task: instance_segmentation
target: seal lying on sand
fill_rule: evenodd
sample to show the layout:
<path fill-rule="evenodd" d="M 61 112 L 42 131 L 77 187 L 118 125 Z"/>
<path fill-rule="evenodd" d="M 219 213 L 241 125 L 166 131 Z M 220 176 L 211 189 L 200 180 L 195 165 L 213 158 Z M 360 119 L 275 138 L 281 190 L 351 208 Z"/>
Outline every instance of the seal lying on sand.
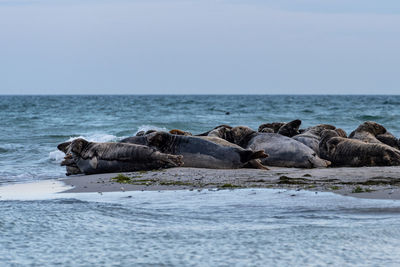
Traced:
<path fill-rule="evenodd" d="M 145 134 L 140 136 L 134 136 L 128 137 L 126 138 L 121 140 L 120 143 L 127 143 L 141 145 L 148 146 L 148 140 Z"/>
<path fill-rule="evenodd" d="M 244 150 L 243 148 L 235 144 L 229 142 L 225 140 L 218 137 L 206 136 L 196 136 L 196 138 L 200 138 L 217 144 L 223 146 L 236 148 L 240 150 Z M 122 140 L 119 142 L 126 143 L 137 144 L 149 146 L 150 144 L 148 138 L 145 136 L 132 136 L 134 137 L 129 137 Z M 259 159 L 253 159 L 248 162 L 248 166 L 249 165 L 255 168 L 268 170 L 267 166 L 262 165 Z M 177 135 L 185 135 L 183 131 L 179 130 L 173 130 L 174 133 L 177 133 Z M 184 166 L 187 166 L 186 162 Z"/>
<path fill-rule="evenodd" d="M 228 141 L 218 137 L 206 136 L 199 136 L 197 137 L 217 144 L 228 147 L 233 147 L 239 149 L 243 149 L 243 148 L 239 146 Z M 247 167 L 251 167 L 259 169 L 269 170 L 269 168 L 263 165 L 262 164 L 260 160 L 261 159 L 253 159 L 248 162 L 248 166 L 244 166 Z"/>
<path fill-rule="evenodd" d="M 321 157 L 331 161 L 333 166 L 348 166 L 352 167 L 371 166 L 395 166 L 400 165 L 400 151 L 387 145 L 378 143 L 367 143 L 360 140 L 340 137 L 336 131 L 330 130 L 323 130 L 319 148 Z"/>
<path fill-rule="evenodd" d="M 362 124 L 355 130 L 350 134 L 349 138 L 353 139 L 357 139 L 369 143 L 381 143 L 386 144 L 395 148 L 398 149 L 400 148 L 399 140 L 395 137 L 389 132 L 387 131 L 385 127 L 375 122 L 367 121 Z"/>
<path fill-rule="evenodd" d="M 61 161 L 61 166 L 66 166 L 66 174 L 67 176 L 72 175 L 82 174 L 82 172 L 78 167 L 73 160 L 71 155 L 69 155 L 64 157 L 64 161 L 62 163 Z M 70 142 L 66 142 L 59 144 L 57 147 L 58 149 L 66 154 L 68 153 L 68 146 L 72 143 Z"/>
<path fill-rule="evenodd" d="M 319 155 L 319 143 L 321 138 L 321 134 L 323 130 L 329 129 L 334 130 L 336 127 L 332 125 L 325 124 L 321 124 L 316 126 L 310 127 L 304 130 L 304 132 L 300 134 L 293 137 L 293 139 L 302 143 L 309 147 Z"/>
<path fill-rule="evenodd" d="M 313 150 L 305 145 L 291 138 L 275 133 L 257 133 L 248 127 L 240 126 L 232 129 L 231 133 L 234 143 L 244 148 L 255 150 L 263 150 L 269 153 L 269 157 L 261 160 L 264 165 L 272 166 L 289 167 L 311 168 L 316 167 L 326 167 L 330 165 L 330 162 L 319 158 Z"/>
<path fill-rule="evenodd" d="M 233 169 L 243 167 L 248 162 L 254 159 L 267 157 L 267 154 L 263 150 L 257 151 L 239 148 L 224 146 L 196 137 L 189 136 L 173 135 L 166 132 L 157 132 L 146 136 L 148 140 L 148 145 L 155 148 L 164 153 L 184 156 L 183 157 L 184 167 L 212 168 L 217 169 Z"/>
<path fill-rule="evenodd" d="M 67 146 L 65 146 L 66 143 L 61 144 L 57 147 L 62 151 L 66 152 L 66 157 L 62 164 L 67 166 L 75 164 L 82 173 L 91 174 L 111 172 L 122 172 L 144 170 L 148 170 L 171 167 L 182 166 L 182 156 L 172 155 L 162 153 L 152 148 L 146 146 L 122 143 L 101 143 L 89 142 L 80 138 L 75 140 L 74 140 Z"/>

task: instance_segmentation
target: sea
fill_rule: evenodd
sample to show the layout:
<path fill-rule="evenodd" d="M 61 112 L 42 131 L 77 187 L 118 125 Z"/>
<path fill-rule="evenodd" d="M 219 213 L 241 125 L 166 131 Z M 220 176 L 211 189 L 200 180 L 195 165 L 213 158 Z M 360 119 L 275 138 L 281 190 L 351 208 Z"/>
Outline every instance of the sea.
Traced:
<path fill-rule="evenodd" d="M 336 195 L 331 193 L 265 189 L 98 193 L 73 194 L 45 193 L 35 189 L 35 183 L 62 185 L 55 179 L 65 177 L 65 169 L 59 165 L 65 155 L 55 147 L 60 143 L 79 137 L 98 142 L 114 142 L 135 134 L 139 131 L 153 129 L 160 130 L 181 129 L 195 134 L 204 132 L 222 124 L 249 126 L 256 130 L 260 124 L 271 122 L 285 122 L 297 119 L 302 120 L 302 128 L 325 123 L 344 129 L 348 134 L 364 121 L 375 121 L 383 125 L 396 136 L 400 137 L 400 96 L 380 95 L 119 95 L 54 95 L 44 96 L 32 95 L 20 96 L 0 96 L 0 266 L 265 266 L 322 266 L 326 265 L 363 266 L 400 266 L 400 202 L 393 200 L 368 200 Z"/>

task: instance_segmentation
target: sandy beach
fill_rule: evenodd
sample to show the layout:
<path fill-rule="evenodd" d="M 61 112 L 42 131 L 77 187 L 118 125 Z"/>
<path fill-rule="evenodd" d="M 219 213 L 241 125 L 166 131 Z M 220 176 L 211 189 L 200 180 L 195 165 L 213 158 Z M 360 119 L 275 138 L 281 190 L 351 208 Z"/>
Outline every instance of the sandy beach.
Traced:
<path fill-rule="evenodd" d="M 306 190 L 318 192 L 331 192 L 347 196 L 376 199 L 400 199 L 400 167 L 378 167 L 344 168 L 305 169 L 272 167 L 269 171 L 250 169 L 223 170 L 192 168 L 174 168 L 162 170 L 124 173 L 114 173 L 90 175 L 71 176 L 60 180 L 72 188 L 64 192 L 95 192 L 132 191 L 187 190 L 200 190 L 204 189 L 229 190 L 243 188 L 272 188 L 298 190 Z"/>

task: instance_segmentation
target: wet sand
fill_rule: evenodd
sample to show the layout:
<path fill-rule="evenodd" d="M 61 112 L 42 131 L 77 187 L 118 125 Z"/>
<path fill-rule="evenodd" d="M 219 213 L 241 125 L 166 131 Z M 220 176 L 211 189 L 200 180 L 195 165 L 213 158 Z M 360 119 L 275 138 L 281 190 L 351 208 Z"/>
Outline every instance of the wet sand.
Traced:
<path fill-rule="evenodd" d="M 318 192 L 331 192 L 354 197 L 378 199 L 400 199 L 400 167 L 374 167 L 306 169 L 272 167 L 269 171 L 253 169 L 246 169 L 224 170 L 192 168 L 175 168 L 162 170 L 122 173 L 119 179 L 115 179 L 120 173 L 72 176 L 61 180 L 72 188 L 64 192 L 95 192 L 132 191 L 188 190 L 199 190 L 213 188 L 220 190 L 247 188 L 274 188 L 298 190 L 306 190 Z"/>

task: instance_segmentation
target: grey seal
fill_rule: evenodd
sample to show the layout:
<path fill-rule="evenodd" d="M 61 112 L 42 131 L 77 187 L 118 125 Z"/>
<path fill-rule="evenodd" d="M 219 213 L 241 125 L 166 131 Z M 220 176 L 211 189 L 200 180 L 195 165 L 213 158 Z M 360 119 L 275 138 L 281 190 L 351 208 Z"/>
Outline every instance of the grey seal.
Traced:
<path fill-rule="evenodd" d="M 293 136 L 293 139 L 300 142 L 309 147 L 319 155 L 319 143 L 321 138 L 321 134 L 323 130 L 330 129 L 334 130 L 336 127 L 332 125 L 325 124 L 321 124 L 305 129 L 302 133 L 295 136 Z"/>
<path fill-rule="evenodd" d="M 373 166 L 396 166 L 400 165 L 400 151 L 387 145 L 379 143 L 367 143 L 360 140 L 341 137 L 339 135 L 335 130 L 323 130 L 319 148 L 321 157 L 330 161 L 331 161 L 333 166 L 348 166 L 352 167 Z"/>
<path fill-rule="evenodd" d="M 228 147 L 233 147 L 239 149 L 243 149 L 243 148 L 224 139 L 218 137 L 208 136 L 199 136 L 197 137 L 217 144 Z M 253 159 L 248 162 L 248 167 L 251 167 L 259 169 L 269 170 L 269 168 L 261 163 L 260 159 Z"/>
<path fill-rule="evenodd" d="M 250 161 L 254 159 L 267 157 L 267 154 L 262 150 L 256 151 L 245 149 L 220 145 L 200 138 L 191 136 L 173 135 L 166 132 L 156 132 L 147 136 L 148 141 L 148 145 L 157 149 L 163 153 L 178 155 L 183 155 L 183 167 L 213 168 L 214 169 L 231 169 L 240 168 Z"/>
<path fill-rule="evenodd" d="M 394 135 L 387 131 L 385 127 L 375 122 L 367 121 L 362 124 L 348 136 L 352 139 L 357 139 L 369 143 L 379 143 L 388 145 L 397 149 L 400 149 L 400 144 L 398 139 Z"/>
<path fill-rule="evenodd" d="M 269 166 L 292 167 L 308 168 L 321 167 L 326 167 L 330 165 L 330 162 L 319 158 L 313 150 L 305 145 L 291 138 L 275 133 L 258 133 L 248 127 L 242 126 L 234 127 L 231 132 L 234 143 L 244 148 L 255 150 L 263 150 L 270 156 L 261 160 L 262 164 Z"/>
<path fill-rule="evenodd" d="M 283 122 L 272 122 L 274 123 L 269 123 L 261 124 L 258 129 L 258 132 L 270 132 L 277 133 L 281 127 L 286 123 Z"/>
<path fill-rule="evenodd" d="M 82 173 L 91 174 L 113 172 L 123 172 L 143 170 L 149 170 L 163 168 L 182 166 L 182 156 L 172 155 L 162 153 L 150 147 L 139 145 L 123 143 L 101 143 L 89 142 L 81 138 L 78 139 L 74 140 L 67 145 L 64 143 L 59 145 L 58 149 L 66 153 L 65 160 L 60 164 L 68 166 L 77 167 Z"/>
<path fill-rule="evenodd" d="M 300 133 L 299 128 L 301 124 L 301 120 L 297 119 L 287 123 L 281 122 L 266 123 L 259 126 L 258 131 L 258 132 L 269 133 L 278 133 L 285 136 L 292 137 L 299 134 Z"/>
<path fill-rule="evenodd" d="M 300 126 L 302 122 L 298 119 L 297 119 L 290 122 L 286 123 L 280 127 L 277 133 L 288 137 L 292 137 L 297 135 L 300 134 L 299 129 Z"/>

